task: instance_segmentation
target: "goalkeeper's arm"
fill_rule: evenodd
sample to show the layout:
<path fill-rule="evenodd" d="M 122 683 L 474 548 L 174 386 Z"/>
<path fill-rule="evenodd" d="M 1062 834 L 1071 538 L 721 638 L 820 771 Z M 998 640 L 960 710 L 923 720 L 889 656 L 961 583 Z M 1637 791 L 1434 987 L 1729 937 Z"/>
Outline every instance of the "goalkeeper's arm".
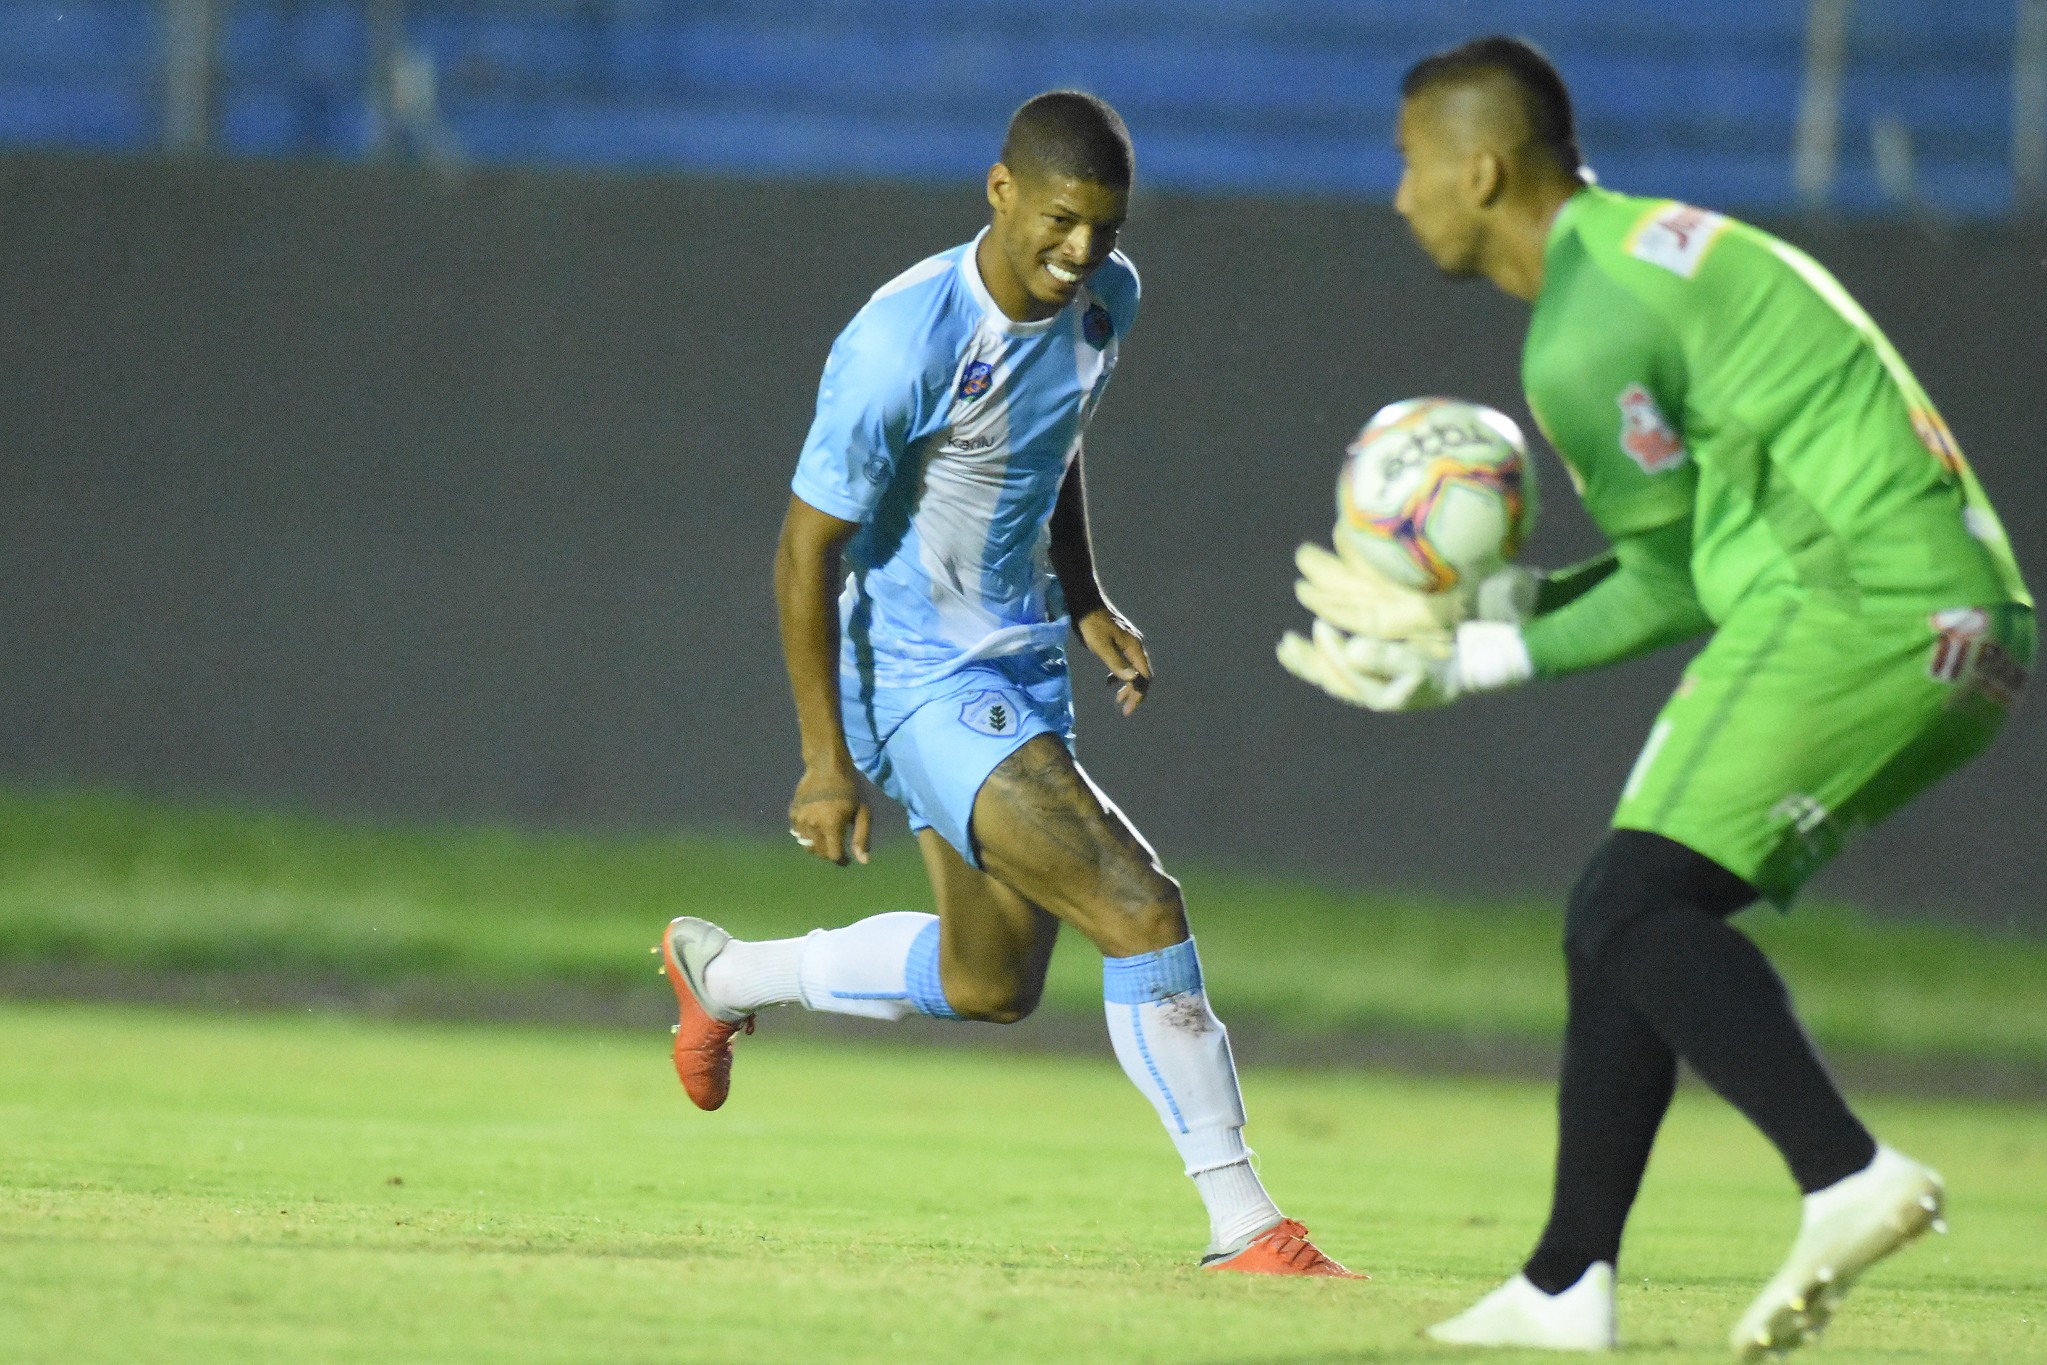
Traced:
<path fill-rule="evenodd" d="M 1345 621 L 1349 636 L 1323 612 L 1323 604 L 1349 609 L 1352 595 L 1324 593 L 1312 573 L 1300 585 L 1301 600 L 1318 614 L 1312 638 L 1289 632 L 1280 641 L 1277 658 L 1288 671 L 1345 702 L 1378 711 L 1409 711 L 1443 705 L 1465 695 L 1515 687 L 1535 677 L 1553 677 L 1626 660 L 1712 629 L 1690 580 L 1690 525 L 1682 522 L 1620 539 L 1607 555 L 1545 578 L 1515 568 L 1496 575 L 1477 589 L 1479 616 L 1458 623 L 1453 636 L 1398 638 Z M 1383 588 L 1357 599 L 1378 611 Z"/>
<path fill-rule="evenodd" d="M 1536 677 L 1554 677 L 1630 659 L 1709 631 L 1713 626 L 1697 599 L 1690 573 L 1691 534 L 1688 519 L 1621 539 L 1607 555 L 1547 576 L 1537 593 L 1535 615 L 1522 626 L 1522 638 Z"/>

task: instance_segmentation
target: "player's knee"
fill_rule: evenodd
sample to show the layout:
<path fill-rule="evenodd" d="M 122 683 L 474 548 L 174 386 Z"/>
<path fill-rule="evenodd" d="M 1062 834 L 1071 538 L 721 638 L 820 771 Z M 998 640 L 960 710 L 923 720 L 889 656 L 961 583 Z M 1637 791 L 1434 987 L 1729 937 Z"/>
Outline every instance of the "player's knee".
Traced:
<path fill-rule="evenodd" d="M 1101 918 L 1093 938 L 1107 957 L 1127 957 L 1158 951 L 1186 940 L 1189 934 L 1184 902 L 1177 883 L 1160 872 L 1145 885 L 1120 898 L 1112 913 Z"/>
<path fill-rule="evenodd" d="M 997 980 L 980 979 L 958 983 L 948 981 L 945 986 L 946 1001 L 961 1019 L 1007 1025 L 1019 1022 L 1034 1012 L 1042 998 L 1043 980 L 1019 980 L 1014 978 Z"/>

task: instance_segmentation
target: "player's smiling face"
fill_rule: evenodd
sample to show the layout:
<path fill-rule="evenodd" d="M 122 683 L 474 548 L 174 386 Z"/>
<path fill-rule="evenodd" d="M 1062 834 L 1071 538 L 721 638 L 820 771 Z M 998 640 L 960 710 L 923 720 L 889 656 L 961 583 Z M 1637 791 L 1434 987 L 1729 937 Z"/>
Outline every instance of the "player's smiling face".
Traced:
<path fill-rule="evenodd" d="M 1403 102 L 1399 118 L 1398 145 L 1404 164 L 1394 203 L 1419 244 L 1441 271 L 1458 278 L 1478 274 L 1483 228 L 1481 197 L 1475 194 L 1471 150 L 1465 139 L 1459 138 L 1440 116 L 1439 100 L 1427 92 Z"/>
<path fill-rule="evenodd" d="M 1021 322 L 1049 318 L 1067 305 L 1114 248 L 1127 215 L 1129 190 L 1066 176 L 1015 174 L 999 162 L 989 173 L 988 198 L 994 211 L 991 227 L 977 257 L 985 284 L 1004 313 Z"/>

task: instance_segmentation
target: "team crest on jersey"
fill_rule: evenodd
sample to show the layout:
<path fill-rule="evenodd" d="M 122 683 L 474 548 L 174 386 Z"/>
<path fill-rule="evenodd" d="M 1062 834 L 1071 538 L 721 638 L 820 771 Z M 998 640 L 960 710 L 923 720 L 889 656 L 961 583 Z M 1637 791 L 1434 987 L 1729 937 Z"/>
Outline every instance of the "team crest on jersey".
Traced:
<path fill-rule="evenodd" d="M 1094 304 L 1085 310 L 1082 319 L 1082 331 L 1085 340 L 1096 349 L 1104 347 L 1113 333 L 1113 323 L 1107 310 L 1099 304 Z"/>
<path fill-rule="evenodd" d="M 1680 437 L 1651 394 L 1639 383 L 1631 383 L 1616 397 L 1621 416 L 1620 443 L 1623 452 L 1648 474 L 1656 474 L 1683 464 L 1688 453 Z"/>
<path fill-rule="evenodd" d="M 986 393 L 991 386 L 993 366 L 990 362 L 978 361 L 969 364 L 962 373 L 957 392 L 959 398 L 969 400 L 976 399 Z"/>
<path fill-rule="evenodd" d="M 1673 202 L 1654 210 L 1634 227 L 1623 247 L 1629 254 L 1686 278 L 1694 276 L 1712 244 L 1730 221 L 1722 215 L 1687 205 Z"/>
<path fill-rule="evenodd" d="M 1021 722 L 1021 710 L 1014 698 L 1007 693 L 997 690 L 986 690 L 976 693 L 963 704 L 960 713 L 961 722 L 969 728 L 986 735 L 999 738 L 1015 734 Z"/>

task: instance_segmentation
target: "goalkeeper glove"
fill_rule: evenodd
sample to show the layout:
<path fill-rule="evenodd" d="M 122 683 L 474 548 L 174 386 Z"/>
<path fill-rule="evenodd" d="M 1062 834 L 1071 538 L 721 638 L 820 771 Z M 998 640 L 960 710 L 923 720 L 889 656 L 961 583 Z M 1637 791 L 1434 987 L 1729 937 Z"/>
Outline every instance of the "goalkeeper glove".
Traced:
<path fill-rule="evenodd" d="M 1533 677 L 1533 669 L 1518 626 L 1505 622 L 1473 621 L 1460 624 L 1454 637 L 1419 640 L 1393 640 L 1360 635 L 1348 638 L 1324 620 L 1315 621 L 1312 640 L 1288 631 L 1278 646 L 1279 662 L 1291 673 L 1346 703 L 1381 712 L 1405 712 L 1443 706 L 1465 694 L 1498 690 L 1518 685 Z"/>
<path fill-rule="evenodd" d="M 1532 617 L 1541 581 L 1541 573 L 1509 564 L 1471 587 L 1430 594 L 1392 581 L 1354 551 L 1340 527 L 1332 539 L 1337 548 L 1334 554 L 1313 542 L 1299 545 L 1294 559 L 1301 575 L 1295 586 L 1296 598 L 1313 614 L 1345 632 L 1387 639 L 1405 639 L 1449 634 L 1466 618 L 1517 623 Z"/>
<path fill-rule="evenodd" d="M 1297 548 L 1294 560 L 1301 575 L 1294 586 L 1298 601 L 1317 617 L 1346 632 L 1390 639 L 1446 636 L 1468 613 L 1468 595 L 1461 593 L 1426 593 L 1391 581 L 1352 550 L 1340 531 L 1333 538 L 1338 550 L 1333 554 L 1315 543 L 1304 543 Z"/>
<path fill-rule="evenodd" d="M 1508 564 L 1482 580 L 1473 593 L 1473 619 L 1520 625 L 1535 615 L 1538 596 L 1544 579 L 1543 571 Z"/>

